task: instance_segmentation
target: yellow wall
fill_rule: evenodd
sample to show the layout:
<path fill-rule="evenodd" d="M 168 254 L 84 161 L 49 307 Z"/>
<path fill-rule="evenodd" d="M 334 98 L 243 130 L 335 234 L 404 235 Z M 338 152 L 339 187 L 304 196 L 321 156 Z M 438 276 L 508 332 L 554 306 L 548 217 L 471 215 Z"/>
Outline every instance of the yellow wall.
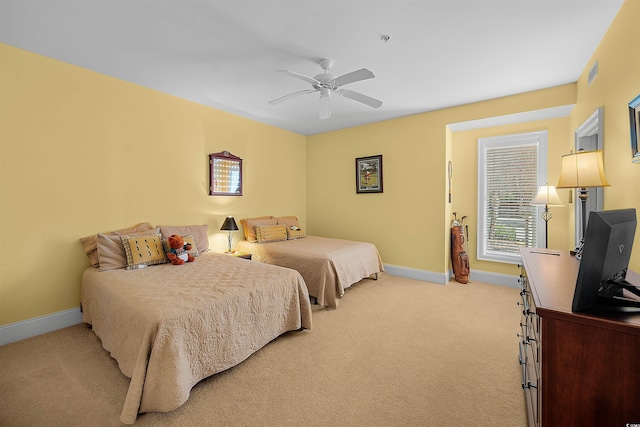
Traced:
<path fill-rule="evenodd" d="M 632 164 L 631 159 L 630 136 L 628 109 L 628 103 L 640 93 L 640 57 L 638 45 L 638 26 L 640 22 L 640 0 L 626 0 L 608 31 L 585 68 L 578 81 L 578 102 L 570 117 L 570 129 L 574 129 L 581 125 L 599 106 L 604 108 L 604 151 L 605 173 L 611 186 L 604 189 L 604 209 L 636 208 L 640 216 L 640 163 Z M 630 268 L 635 271 L 640 271 L 640 228 L 636 233 Z M 588 86 L 588 72 L 596 60 L 598 61 L 598 77 Z M 566 145 L 566 153 L 573 147 L 573 133 Z M 574 238 L 571 232 L 567 246 L 571 245 Z"/>
<path fill-rule="evenodd" d="M 218 230 L 227 214 L 237 219 L 257 215 L 296 215 L 306 224 L 306 140 L 304 136 L 275 128 L 38 55 L 0 44 L 1 77 L 0 82 L 0 231 L 3 243 L 0 249 L 0 325 L 53 313 L 78 306 L 80 277 L 88 263 L 78 238 L 147 221 L 155 225 L 208 224 L 211 248 L 222 253 L 227 247 L 227 234 Z M 227 150 L 244 159 L 244 197 L 208 197 L 208 153 Z M 234 238 L 235 243 L 242 235 L 236 232 Z"/>
<path fill-rule="evenodd" d="M 308 174 L 307 182 L 308 196 L 307 209 L 310 234 L 369 241 L 376 244 L 385 263 L 414 267 L 422 265 L 426 257 L 438 265 L 433 271 L 443 271 L 443 261 L 441 239 L 431 239 L 432 221 L 442 224 L 444 213 L 441 200 L 444 177 L 434 177 L 436 171 L 444 172 L 443 166 L 436 160 L 444 158 L 445 145 L 434 141 L 443 141 L 445 131 L 444 127 L 430 126 L 429 121 L 420 116 L 412 116 L 395 120 L 308 137 Z M 356 194 L 355 157 L 383 154 L 384 193 Z M 425 206 L 433 199 L 433 208 L 425 212 Z"/>
<path fill-rule="evenodd" d="M 476 168 L 477 149 L 472 145 L 470 154 L 457 146 L 457 135 L 447 130 L 447 124 L 572 104 L 575 102 L 575 83 L 543 90 L 392 120 L 308 137 L 307 212 L 310 234 L 370 241 L 376 244 L 385 263 L 444 274 L 449 268 L 449 229 L 452 210 L 475 218 L 475 205 L 467 206 L 467 201 L 477 199 L 477 176 L 465 171 L 466 165 Z M 355 194 L 355 157 L 383 154 L 384 194 Z M 449 207 L 447 201 L 447 164 L 450 157 L 453 162 L 453 203 Z M 486 265 L 487 271 L 504 272 L 504 265 Z M 535 123 L 536 129 L 552 125 L 545 123 Z M 475 232 L 475 224 L 470 224 L 470 232 Z M 523 127 L 511 127 L 526 129 L 533 125 L 528 124 Z"/>

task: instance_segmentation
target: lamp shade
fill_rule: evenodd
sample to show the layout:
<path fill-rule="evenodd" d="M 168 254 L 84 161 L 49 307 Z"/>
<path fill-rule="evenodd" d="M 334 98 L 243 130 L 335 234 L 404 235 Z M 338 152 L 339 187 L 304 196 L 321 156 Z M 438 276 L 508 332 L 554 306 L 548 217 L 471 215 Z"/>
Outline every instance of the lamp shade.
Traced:
<path fill-rule="evenodd" d="M 220 230 L 225 231 L 233 231 L 238 230 L 238 227 L 233 217 L 232 216 L 228 216 L 223 223 L 220 229 Z"/>
<path fill-rule="evenodd" d="M 556 188 L 579 188 L 602 187 L 610 185 L 604 174 L 602 151 L 580 151 L 562 156 L 561 174 Z"/>
<path fill-rule="evenodd" d="M 539 187 L 536 197 L 532 200 L 531 205 L 535 205 L 562 206 L 563 204 L 558 195 L 554 186 L 544 185 Z"/>

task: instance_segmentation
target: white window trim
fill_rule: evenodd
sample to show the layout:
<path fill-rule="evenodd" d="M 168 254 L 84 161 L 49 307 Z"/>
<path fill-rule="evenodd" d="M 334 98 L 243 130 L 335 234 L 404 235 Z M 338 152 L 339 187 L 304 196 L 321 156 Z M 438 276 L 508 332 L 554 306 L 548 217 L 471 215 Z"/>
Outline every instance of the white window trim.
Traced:
<path fill-rule="evenodd" d="M 482 260 L 516 264 L 521 262 L 520 255 L 515 255 L 486 251 L 485 246 L 486 237 L 485 228 L 486 221 L 485 186 L 485 156 L 487 148 L 495 148 L 512 146 L 517 145 L 533 145 L 537 146 L 537 161 L 538 165 L 537 176 L 537 185 L 542 185 L 546 182 L 547 172 L 547 152 L 548 136 L 547 131 L 538 131 L 525 133 L 478 139 L 478 229 L 477 248 L 477 259 Z M 540 217 L 543 207 L 538 207 L 536 218 L 537 242 L 544 241 L 544 227 L 540 225 Z"/>

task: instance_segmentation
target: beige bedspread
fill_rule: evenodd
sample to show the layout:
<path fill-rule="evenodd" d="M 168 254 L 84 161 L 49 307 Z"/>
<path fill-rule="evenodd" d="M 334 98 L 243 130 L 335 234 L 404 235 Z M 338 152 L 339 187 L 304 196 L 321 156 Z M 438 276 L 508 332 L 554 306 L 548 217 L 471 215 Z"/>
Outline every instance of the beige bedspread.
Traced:
<path fill-rule="evenodd" d="M 294 269 L 300 272 L 306 283 L 310 295 L 317 298 L 318 304 L 330 308 L 336 308 L 346 289 L 353 284 L 378 272 L 384 271 L 382 262 L 376 247 L 371 243 L 312 236 L 308 236 L 301 239 L 267 243 L 251 243 L 245 240 L 238 243 L 237 249 L 241 251 L 251 253 L 254 260 Z"/>
<path fill-rule="evenodd" d="M 90 324 L 105 348 L 117 362 L 122 372 L 131 379 L 120 421 L 129 424 L 134 423 L 138 413 L 158 411 L 164 412 L 176 409 L 188 399 L 191 388 L 202 379 L 236 365 L 284 332 L 312 326 L 311 308 L 307 289 L 300 274 L 296 271 L 219 254 L 204 253 L 193 262 L 178 266 L 164 264 L 131 271 L 121 270 L 101 271 L 92 267 L 84 272 L 82 282 L 83 321 Z"/>

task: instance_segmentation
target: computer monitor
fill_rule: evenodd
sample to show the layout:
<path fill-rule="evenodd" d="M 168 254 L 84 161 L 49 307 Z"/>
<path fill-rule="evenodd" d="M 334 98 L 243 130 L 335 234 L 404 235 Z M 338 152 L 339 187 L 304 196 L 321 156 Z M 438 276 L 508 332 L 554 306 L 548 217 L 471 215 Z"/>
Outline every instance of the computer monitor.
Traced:
<path fill-rule="evenodd" d="M 626 274 L 631 254 L 637 221 L 635 209 L 623 209 L 606 211 L 590 212 L 577 279 L 572 306 L 572 311 L 577 312 L 590 311 L 602 306 L 640 307 L 640 289 L 631 285 L 625 281 Z"/>

